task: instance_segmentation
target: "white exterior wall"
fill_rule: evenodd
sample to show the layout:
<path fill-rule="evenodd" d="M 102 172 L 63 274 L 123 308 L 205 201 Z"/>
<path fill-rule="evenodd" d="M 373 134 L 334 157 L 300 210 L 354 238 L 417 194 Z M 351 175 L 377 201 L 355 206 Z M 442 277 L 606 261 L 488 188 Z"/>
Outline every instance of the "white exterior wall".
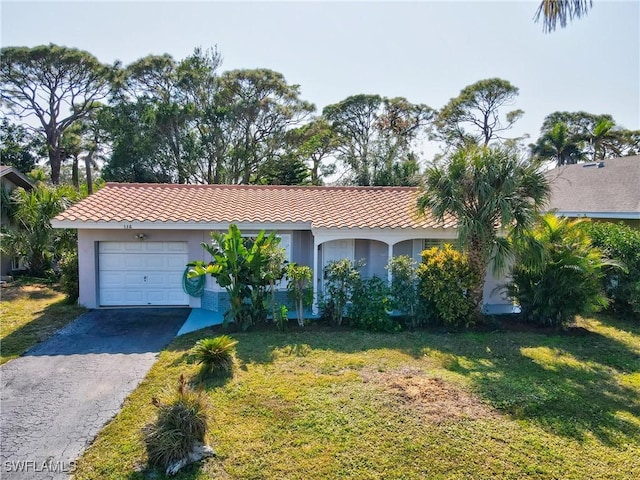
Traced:
<path fill-rule="evenodd" d="M 145 241 L 186 241 L 188 245 L 188 261 L 199 260 L 205 261 L 205 252 L 200 243 L 210 241 L 209 231 L 149 230 L 138 230 L 126 229 L 120 230 L 98 229 L 78 229 L 78 254 L 80 291 L 79 304 L 89 308 L 98 308 L 100 304 L 98 278 L 98 243 L 106 241 L 117 241 L 124 242 L 137 241 L 134 236 L 141 233 L 145 234 Z M 200 308 L 200 298 L 190 297 L 189 306 L 193 308 Z"/>

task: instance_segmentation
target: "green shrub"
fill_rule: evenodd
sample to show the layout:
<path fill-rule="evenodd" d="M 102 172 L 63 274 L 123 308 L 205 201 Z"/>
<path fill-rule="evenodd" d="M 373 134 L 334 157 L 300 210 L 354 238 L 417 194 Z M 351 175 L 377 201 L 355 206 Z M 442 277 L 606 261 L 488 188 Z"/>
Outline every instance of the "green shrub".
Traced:
<path fill-rule="evenodd" d="M 593 244 L 601 250 L 607 257 L 620 263 L 623 268 L 617 268 L 609 266 L 605 266 L 603 279 L 605 291 L 612 301 L 610 307 L 617 312 L 624 314 L 633 314 L 640 315 L 640 230 L 635 230 L 623 224 L 616 224 L 605 222 L 585 222 L 584 227 L 591 238 Z"/>
<path fill-rule="evenodd" d="M 363 265 L 360 263 L 355 263 L 346 258 L 338 261 L 330 262 L 324 269 L 325 278 L 324 289 L 324 297 L 322 302 L 323 316 L 336 325 L 341 325 L 345 314 L 347 303 L 351 301 L 355 284 L 360 280 L 360 275 L 356 268 Z"/>
<path fill-rule="evenodd" d="M 222 374 L 229 373 L 233 370 L 234 361 L 235 347 L 238 342 L 226 335 L 222 335 L 217 337 L 212 337 L 199 340 L 192 349 L 193 354 L 197 363 L 202 365 L 202 373 L 206 375 L 209 374 Z"/>
<path fill-rule="evenodd" d="M 194 391 L 188 387 L 183 376 L 181 376 L 177 390 L 166 394 L 164 399 L 153 398 L 153 403 L 158 409 L 158 414 L 156 422 L 146 426 L 143 430 L 148 458 L 150 464 L 166 468 L 170 465 L 183 459 L 199 444 L 204 444 L 205 435 L 207 430 L 207 412 L 206 397 L 199 391 Z"/>
<path fill-rule="evenodd" d="M 601 280 L 606 262 L 601 251 L 594 247 L 582 224 L 582 220 L 561 219 L 549 214 L 540 219 L 537 226 L 528 237 L 514 243 L 514 251 L 517 259 L 512 272 L 512 281 L 508 286 L 508 292 L 521 305 L 523 317 L 528 321 L 547 326 L 563 326 L 574 319 L 575 315 L 584 315 L 607 305 L 607 300 L 603 293 Z"/>
<path fill-rule="evenodd" d="M 418 326 L 417 317 L 419 302 L 417 272 L 417 266 L 415 261 L 409 256 L 403 255 L 404 256 L 393 257 L 388 261 L 387 269 L 391 272 L 392 278 L 389 295 L 390 307 L 405 316 L 411 326 Z"/>
<path fill-rule="evenodd" d="M 77 301 L 79 294 L 79 283 L 78 260 L 77 251 L 69 252 L 64 254 L 58 264 L 61 275 L 60 283 L 63 291 L 67 296 L 68 301 L 72 303 Z"/>
<path fill-rule="evenodd" d="M 422 263 L 418 266 L 419 291 L 421 306 L 428 321 L 456 327 L 466 327 L 472 325 L 476 319 L 474 299 L 471 294 L 472 288 L 478 283 L 477 275 L 470 266 L 468 257 L 447 244 L 443 248 L 435 247 L 422 252 Z"/>
<path fill-rule="evenodd" d="M 367 279 L 358 279 L 354 282 L 351 301 L 347 309 L 347 313 L 350 325 L 359 328 L 374 331 L 383 331 L 387 332 L 400 330 L 400 325 L 388 314 L 389 301 L 388 297 L 389 293 L 389 289 L 385 281 L 375 276 Z"/>
<path fill-rule="evenodd" d="M 287 267 L 287 271 L 286 275 L 288 279 L 287 287 L 289 296 L 295 304 L 298 325 L 304 327 L 304 308 L 311 305 L 313 300 L 313 290 L 309 288 L 312 280 L 312 271 L 311 267 L 298 265 L 294 263 L 290 263 Z"/>
<path fill-rule="evenodd" d="M 286 305 L 280 305 L 279 308 L 274 308 L 275 315 L 274 320 L 279 331 L 283 331 L 287 328 L 288 322 L 288 309 Z"/>

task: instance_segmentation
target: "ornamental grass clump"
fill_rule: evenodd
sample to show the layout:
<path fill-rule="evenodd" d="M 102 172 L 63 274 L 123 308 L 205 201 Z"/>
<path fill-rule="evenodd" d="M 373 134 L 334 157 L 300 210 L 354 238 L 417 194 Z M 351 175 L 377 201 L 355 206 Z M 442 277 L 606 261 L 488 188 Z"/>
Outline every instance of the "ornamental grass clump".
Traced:
<path fill-rule="evenodd" d="M 201 391 L 193 391 L 187 384 L 183 375 L 180 376 L 177 390 L 165 393 L 162 399 L 155 398 L 151 401 L 158 409 L 157 421 L 143 428 L 148 459 L 150 464 L 164 468 L 175 474 L 176 466 L 184 466 L 190 459 L 194 459 L 194 452 L 201 452 L 210 451 L 204 444 L 207 427 L 206 398 Z"/>
<path fill-rule="evenodd" d="M 235 346 L 239 342 L 226 335 L 202 339 L 197 342 L 193 348 L 192 352 L 197 363 L 202 365 L 201 373 L 205 375 L 230 374 L 233 368 L 235 356 Z"/>

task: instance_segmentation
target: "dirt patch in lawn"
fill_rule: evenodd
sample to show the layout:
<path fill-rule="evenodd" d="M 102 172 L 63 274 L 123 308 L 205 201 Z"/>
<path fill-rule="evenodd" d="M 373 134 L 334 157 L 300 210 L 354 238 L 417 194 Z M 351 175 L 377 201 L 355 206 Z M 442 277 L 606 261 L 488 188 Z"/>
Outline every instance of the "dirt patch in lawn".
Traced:
<path fill-rule="evenodd" d="M 418 369 L 402 368 L 394 371 L 382 372 L 371 370 L 365 370 L 361 372 L 364 383 L 371 383 L 381 386 L 394 402 L 418 414 L 422 420 L 429 422 L 436 423 L 453 420 L 497 417 L 498 413 L 488 405 L 468 392 L 438 377 L 430 376 Z"/>
<path fill-rule="evenodd" d="M 59 294 L 44 285 L 31 285 L 7 284 L 0 289 L 0 300 L 5 301 L 12 301 L 20 297 L 23 297 L 31 299 L 45 299 L 54 297 Z"/>

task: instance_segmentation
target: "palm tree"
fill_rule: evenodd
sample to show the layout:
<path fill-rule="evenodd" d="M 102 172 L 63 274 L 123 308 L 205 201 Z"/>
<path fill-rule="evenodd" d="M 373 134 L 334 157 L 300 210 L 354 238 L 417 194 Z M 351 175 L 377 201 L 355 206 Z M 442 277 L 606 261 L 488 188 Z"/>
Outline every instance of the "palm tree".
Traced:
<path fill-rule="evenodd" d="M 557 22 L 561 28 L 566 27 L 568 19 L 571 22 L 574 18 L 578 19 L 586 15 L 589 10 L 592 6 L 592 0 L 542 0 L 535 14 L 535 21 L 538 22 L 542 17 L 543 21 L 543 30 L 546 34 L 555 31 Z"/>
<path fill-rule="evenodd" d="M 77 195 L 73 188 L 64 186 L 58 187 L 50 187 L 40 184 L 30 191 L 19 188 L 14 191 L 11 198 L 14 208 L 14 221 L 17 229 L 4 229 L 2 233 L 2 253 L 17 257 L 25 257 L 29 267 L 29 274 L 39 277 L 44 276 L 51 267 L 52 260 L 58 256 L 62 251 L 74 248 L 75 244 L 73 232 L 69 230 L 56 230 L 51 227 L 50 220 L 77 199 Z"/>
<path fill-rule="evenodd" d="M 537 211 L 546 201 L 549 190 L 548 182 L 536 163 L 524 162 L 515 151 L 501 147 L 484 147 L 472 146 L 456 151 L 443 166 L 434 166 L 426 169 L 424 191 L 418 202 L 419 209 L 423 212 L 430 210 L 436 218 L 441 220 L 449 214 L 457 218 L 459 238 L 469 257 L 469 261 L 479 280 L 471 293 L 475 302 L 477 314 L 480 315 L 482 305 L 483 285 L 489 263 L 493 259 L 498 270 L 504 267 L 505 256 L 509 251 L 509 242 L 498 234 L 501 227 L 516 236 L 520 236 L 534 224 Z"/>
<path fill-rule="evenodd" d="M 557 122 L 552 128 L 539 138 L 536 144 L 532 145 L 532 153 L 536 158 L 546 161 L 551 160 L 555 161 L 558 167 L 564 165 L 577 163 L 583 159 L 584 154 L 580 146 L 581 141 L 569 133 L 568 126 L 562 122 Z"/>
<path fill-rule="evenodd" d="M 615 129 L 616 125 L 614 121 L 606 119 L 601 119 L 594 127 L 592 132 L 589 135 L 589 140 L 593 149 L 593 161 L 606 158 L 608 152 L 609 153 L 614 156 L 621 156 L 621 151 L 617 144 L 620 136 L 619 131 Z"/>

